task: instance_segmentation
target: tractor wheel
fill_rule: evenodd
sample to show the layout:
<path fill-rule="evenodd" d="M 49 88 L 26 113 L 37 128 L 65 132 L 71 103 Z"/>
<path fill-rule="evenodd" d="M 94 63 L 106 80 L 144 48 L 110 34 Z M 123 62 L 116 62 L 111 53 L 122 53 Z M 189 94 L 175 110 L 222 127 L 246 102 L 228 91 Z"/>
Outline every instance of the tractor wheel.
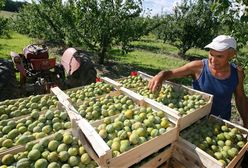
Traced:
<path fill-rule="evenodd" d="M 96 79 L 97 73 L 93 63 L 92 62 L 88 56 L 85 56 L 81 58 L 80 64 L 80 68 L 76 71 L 70 76 L 67 77 L 67 82 L 66 82 L 68 87 L 70 88 L 82 86 L 88 85 L 96 82 Z"/>
<path fill-rule="evenodd" d="M 0 60 L 0 101 L 2 101 L 6 99 L 12 99 L 17 98 L 20 96 L 20 92 L 17 80 L 16 79 L 15 71 L 14 66 L 12 62 L 7 60 Z"/>

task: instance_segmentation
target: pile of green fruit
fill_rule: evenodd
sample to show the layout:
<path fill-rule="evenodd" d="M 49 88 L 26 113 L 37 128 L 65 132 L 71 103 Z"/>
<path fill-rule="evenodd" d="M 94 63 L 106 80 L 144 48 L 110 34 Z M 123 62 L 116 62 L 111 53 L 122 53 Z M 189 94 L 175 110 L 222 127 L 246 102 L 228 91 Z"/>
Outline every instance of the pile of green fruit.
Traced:
<path fill-rule="evenodd" d="M 25 151 L 14 154 L 8 154 L 4 155 L 2 159 L 0 164 L 1 164 L 0 168 L 4 168 L 8 167 L 9 168 L 13 167 L 24 168 L 32 168 L 30 167 L 39 168 L 60 168 L 81 167 L 94 168 L 98 165 L 90 157 L 83 147 L 78 139 L 74 137 L 69 133 L 57 132 L 59 133 L 54 134 L 53 138 L 51 139 L 46 138 L 42 139 L 39 143 L 29 142 L 26 146 Z"/>
<path fill-rule="evenodd" d="M 109 84 L 102 82 L 96 82 L 98 83 L 93 83 L 89 85 L 88 85 L 76 90 L 69 90 L 64 92 L 71 98 L 72 102 L 78 104 L 82 103 L 85 99 L 98 96 L 109 93 L 114 90 L 113 86 Z"/>
<path fill-rule="evenodd" d="M 205 119 L 201 121 L 196 123 L 181 133 L 180 137 L 181 136 L 185 139 L 194 144 L 215 158 L 225 165 L 227 165 L 237 154 L 241 148 L 245 145 L 247 141 L 243 136 L 241 132 L 236 128 L 230 127 L 224 123 L 220 123 L 211 121 L 207 121 L 207 119 Z"/>
<path fill-rule="evenodd" d="M 3 151 L 14 146 L 19 145 L 23 145 L 30 141 L 41 138 L 59 131 L 60 130 L 70 129 L 71 125 L 70 120 L 68 115 L 67 112 L 56 110 L 54 111 L 48 110 L 43 114 L 41 114 L 37 111 L 33 111 L 29 117 L 23 118 L 16 121 L 14 120 L 4 120 L 0 121 L 0 151 Z"/>
<path fill-rule="evenodd" d="M 135 76 L 129 76 L 126 78 L 119 81 L 122 85 L 123 87 L 127 88 L 131 88 L 144 87 L 148 85 L 148 81 L 144 79 L 139 75 Z"/>
<path fill-rule="evenodd" d="M 119 95 L 113 96 L 107 95 L 102 97 L 96 98 L 94 97 L 84 100 L 80 106 L 79 106 L 78 110 L 81 116 L 85 118 L 89 121 L 93 121 L 104 118 L 105 117 L 112 116 L 118 114 L 120 114 L 123 110 L 135 108 L 133 107 L 135 106 L 133 100 L 127 96 L 121 94 Z"/>
<path fill-rule="evenodd" d="M 112 150 L 113 157 L 115 157 L 127 151 L 132 148 L 145 142 L 166 132 L 167 128 L 173 125 L 169 121 L 165 115 L 165 113 L 161 111 L 156 111 L 158 112 L 153 111 L 151 107 L 141 107 L 134 109 L 129 109 L 122 112 L 117 118 L 113 119 L 109 117 L 103 119 L 103 123 L 99 125 L 96 129 L 99 134 L 104 140 Z"/>
<path fill-rule="evenodd" d="M 180 115 L 186 115 L 198 109 L 207 103 L 205 99 L 203 99 L 201 95 L 197 94 L 191 94 L 186 90 L 185 90 L 181 92 L 177 92 L 174 90 L 172 85 L 166 84 L 165 85 L 164 84 L 160 90 L 160 91 L 153 93 L 150 91 L 148 87 L 143 87 L 137 88 L 136 92 L 141 95 L 148 98 L 155 100 L 158 102 L 160 102 L 165 105 L 179 112 Z"/>
<path fill-rule="evenodd" d="M 28 114 L 30 114 L 33 110 L 38 111 L 43 111 L 49 109 L 55 108 L 57 104 L 58 100 L 57 100 L 56 96 L 46 95 L 39 95 L 33 96 L 33 95 L 26 98 L 17 99 L 13 100 L 7 100 L 0 102 L 0 120 L 4 120 L 20 116 Z"/>

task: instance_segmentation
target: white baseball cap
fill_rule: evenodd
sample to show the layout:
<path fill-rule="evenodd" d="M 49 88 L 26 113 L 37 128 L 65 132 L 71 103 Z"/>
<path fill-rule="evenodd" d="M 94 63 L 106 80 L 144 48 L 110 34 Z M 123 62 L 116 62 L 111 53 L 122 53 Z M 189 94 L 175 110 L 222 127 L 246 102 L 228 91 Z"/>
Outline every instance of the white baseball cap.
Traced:
<path fill-rule="evenodd" d="M 232 48 L 236 50 L 236 45 L 237 47 L 236 41 L 233 37 L 225 35 L 220 35 L 218 36 L 212 40 L 212 42 L 204 47 L 204 48 L 208 48 L 218 51 L 223 51 L 227 49 Z"/>

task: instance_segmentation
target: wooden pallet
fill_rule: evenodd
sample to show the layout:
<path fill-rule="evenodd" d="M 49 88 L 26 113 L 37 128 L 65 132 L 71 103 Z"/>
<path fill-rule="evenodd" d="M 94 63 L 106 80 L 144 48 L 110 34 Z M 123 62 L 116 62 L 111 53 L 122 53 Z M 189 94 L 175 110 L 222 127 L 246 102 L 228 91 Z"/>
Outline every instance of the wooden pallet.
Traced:
<path fill-rule="evenodd" d="M 179 130 L 176 122 L 179 121 L 173 116 L 168 118 L 173 125 L 172 127 L 168 128 L 166 132 L 161 135 L 150 140 L 133 148 L 128 151 L 123 153 L 116 157 L 112 157 L 112 152 L 110 148 L 106 143 L 95 130 L 92 126 L 97 127 L 102 122 L 94 123 L 90 124 L 84 119 L 77 121 L 78 127 L 81 129 L 78 129 L 78 136 L 86 150 L 93 159 L 97 162 L 100 167 L 128 167 L 140 161 L 153 153 L 154 153 L 166 146 L 172 143 L 177 139 L 179 134 Z M 152 107 L 155 112 L 159 108 Z M 168 158 L 171 152 L 168 152 L 166 157 Z M 165 115 L 168 115 L 165 111 Z"/>
<path fill-rule="evenodd" d="M 180 137 L 177 143 L 176 144 L 176 149 L 174 153 L 173 152 L 173 157 L 180 161 L 180 162 L 184 163 L 185 166 L 191 168 L 200 168 L 198 167 L 205 168 L 223 168 L 224 166 L 223 164 L 207 153 L 193 144 L 186 140 Z M 230 168 L 239 167 L 244 154 L 248 148 L 248 141 L 244 146 L 238 153 L 229 163 L 226 167 L 226 168 Z M 235 127 L 239 129 L 243 135 L 248 135 L 248 130 L 240 126 L 230 122 L 226 120 L 221 119 L 212 115 L 211 115 L 209 119 L 211 121 L 213 121 L 227 124 L 230 127 Z"/>

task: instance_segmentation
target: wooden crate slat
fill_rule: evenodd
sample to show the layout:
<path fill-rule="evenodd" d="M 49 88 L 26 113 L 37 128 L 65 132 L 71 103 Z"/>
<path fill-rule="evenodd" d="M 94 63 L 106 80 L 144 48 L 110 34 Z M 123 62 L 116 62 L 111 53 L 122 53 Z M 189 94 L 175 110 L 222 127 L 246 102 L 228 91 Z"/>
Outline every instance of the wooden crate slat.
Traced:
<path fill-rule="evenodd" d="M 111 85 L 112 85 L 118 89 L 122 86 L 121 85 L 120 83 L 113 80 L 107 77 L 101 77 L 102 80 L 107 83 Z"/>
<path fill-rule="evenodd" d="M 172 146 L 168 146 L 170 147 L 167 147 L 163 150 L 165 151 L 163 151 L 153 158 L 146 163 L 140 166 L 140 168 L 155 168 L 159 166 L 164 163 L 171 158 L 173 150 L 174 147 Z"/>

